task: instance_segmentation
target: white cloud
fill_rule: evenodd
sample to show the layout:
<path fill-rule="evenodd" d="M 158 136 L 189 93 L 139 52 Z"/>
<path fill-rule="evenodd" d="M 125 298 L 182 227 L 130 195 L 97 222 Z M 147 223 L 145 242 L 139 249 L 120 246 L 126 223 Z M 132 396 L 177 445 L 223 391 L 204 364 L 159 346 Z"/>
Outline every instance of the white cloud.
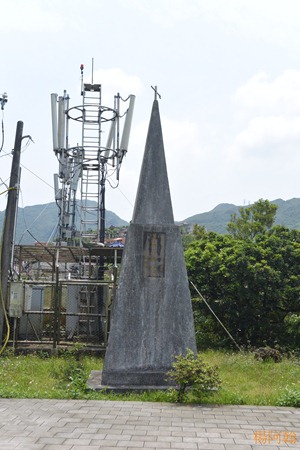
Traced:
<path fill-rule="evenodd" d="M 178 22 L 182 22 L 191 19 L 199 14 L 199 4 L 198 0 L 162 0 L 155 2 L 150 2 L 147 0 L 128 0 L 128 4 L 135 9 L 140 11 L 152 21 L 158 25 L 164 28 L 175 26 Z"/>
<path fill-rule="evenodd" d="M 299 146 L 300 138 L 300 70 L 288 70 L 283 72 L 275 78 L 271 79 L 264 71 L 253 76 L 244 86 L 240 86 L 235 92 L 234 101 L 237 108 L 239 121 L 239 128 L 228 153 L 229 158 L 233 160 L 247 160 L 247 158 L 272 158 L 276 155 L 281 162 L 288 155 L 292 158 L 296 157 L 295 149 Z"/>
<path fill-rule="evenodd" d="M 271 43 L 284 47 L 289 44 L 288 50 L 299 51 L 298 45 L 300 34 L 298 22 L 299 3 L 298 0 L 286 0 L 283 7 L 282 0 L 229 0 L 225 2 L 222 0 L 199 0 L 195 2 L 204 9 L 207 20 L 216 24 L 221 28 L 234 35 L 238 35 L 243 37 L 249 39 Z"/>
<path fill-rule="evenodd" d="M 197 124 L 189 120 L 177 121 L 172 120 L 162 116 L 162 123 L 165 147 L 166 149 L 166 153 L 170 155 L 170 157 L 175 157 L 179 160 L 189 159 L 191 157 L 198 157 L 200 153 L 199 150 L 201 147 L 199 131 Z"/>
<path fill-rule="evenodd" d="M 285 156 L 290 145 L 294 142 L 295 146 L 300 140 L 300 117 L 287 118 L 282 116 L 270 116 L 268 117 L 255 117 L 249 122 L 248 127 L 237 135 L 235 141 L 238 148 L 242 150 L 251 150 L 263 157 L 265 148 L 267 150 L 271 145 L 274 150 L 274 148 L 281 148 L 284 152 Z"/>
<path fill-rule="evenodd" d="M 158 2 L 150 2 L 147 0 L 128 0 L 127 2 L 132 8 L 139 11 L 153 22 L 162 27 L 172 27 L 177 26 L 181 23 L 189 21 L 205 21 L 232 35 L 258 41 L 262 41 L 284 47 L 288 44 L 291 51 L 291 42 L 293 51 L 298 50 L 298 44 L 300 36 L 300 31 L 298 23 L 298 13 L 300 8 L 298 0 L 285 0 L 284 5 L 281 0 L 205 0 L 161 0 Z"/>
<path fill-rule="evenodd" d="M 102 103 L 103 105 L 112 107 L 114 99 L 114 97 L 118 92 L 125 99 L 129 94 L 140 95 L 143 91 L 143 84 L 141 80 L 138 76 L 125 73 L 122 69 L 115 67 L 117 68 L 101 69 L 95 69 L 93 76 L 93 82 L 101 84 L 103 86 L 102 93 Z M 84 81 L 90 84 L 91 80 L 91 74 L 89 74 L 84 76 Z"/>
<path fill-rule="evenodd" d="M 234 99 L 238 107 L 250 113 L 257 113 L 265 115 L 272 114 L 300 114 L 300 70 L 285 70 L 282 74 L 272 80 L 265 72 L 261 72 L 253 76 L 245 85 L 238 88 L 235 94 Z"/>
<path fill-rule="evenodd" d="M 49 32 L 54 33 L 62 30 L 65 24 L 68 20 L 68 17 L 59 13 L 59 10 L 47 2 L 42 2 L 38 0 L 1 0 L 0 6 L 1 26 L 0 32 L 15 32 L 22 33 Z"/>
<path fill-rule="evenodd" d="M 5 146 L 8 151 L 13 145 L 16 120 L 23 119 L 26 126 L 26 134 L 31 134 L 36 143 L 22 158 L 23 163 L 52 183 L 52 173 L 57 170 L 56 160 L 52 152 L 49 94 L 56 91 L 60 94 L 66 87 L 71 98 L 70 106 L 81 104 L 80 89 L 79 63 L 95 55 L 94 83 L 102 83 L 103 105 L 113 107 L 114 95 L 119 92 L 122 97 L 132 94 L 137 95 L 129 150 L 121 169 L 120 189 L 134 203 L 153 95 L 150 85 L 157 83 L 162 92 L 161 113 L 167 163 L 175 216 L 181 218 L 210 208 L 221 202 L 234 201 L 238 198 L 255 200 L 267 196 L 297 196 L 297 157 L 299 145 L 300 91 L 300 72 L 298 63 L 300 51 L 299 0 L 154 0 L 85 0 L 84 4 L 78 0 L 0 0 L 3 65 L 1 75 L 2 91 L 8 91 L 9 101 L 5 111 Z M 40 195 L 37 182 L 23 171 L 22 180 L 25 204 L 32 204 L 53 199 L 53 193 Z M 109 201 L 111 189 L 107 186 L 107 207 L 130 219 L 127 202 L 122 195 Z M 81 140 L 81 124 L 73 123 L 80 130 L 70 129 L 70 144 L 74 145 Z M 10 165 L 4 166 L 4 157 L 1 161 L 1 176 L 6 179 L 10 172 Z M 87 82 L 91 82 L 91 71 L 87 64 L 85 72 Z M 284 169 L 285 182 L 279 187 L 278 182 Z M 234 103 L 228 95 L 236 89 Z M 15 57 L 20 49 L 20 42 L 24 47 L 19 56 Z"/>

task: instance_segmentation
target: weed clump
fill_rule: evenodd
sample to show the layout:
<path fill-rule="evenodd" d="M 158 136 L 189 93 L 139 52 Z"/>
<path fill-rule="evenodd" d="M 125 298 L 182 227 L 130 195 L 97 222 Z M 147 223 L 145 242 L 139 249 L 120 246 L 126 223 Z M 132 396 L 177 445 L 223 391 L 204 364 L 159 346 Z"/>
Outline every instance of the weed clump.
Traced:
<path fill-rule="evenodd" d="M 82 355 L 81 351 L 84 345 L 80 344 L 75 344 L 72 348 L 64 351 L 60 357 L 64 359 L 64 364 L 61 365 L 53 369 L 52 374 L 58 381 L 59 386 L 64 389 L 68 396 L 75 399 L 83 396 L 85 392 L 87 375 L 82 359 Z"/>
<path fill-rule="evenodd" d="M 300 389 L 293 384 L 290 388 L 287 386 L 284 390 L 284 391 L 279 397 L 276 403 L 276 406 L 293 407 L 300 407 Z"/>

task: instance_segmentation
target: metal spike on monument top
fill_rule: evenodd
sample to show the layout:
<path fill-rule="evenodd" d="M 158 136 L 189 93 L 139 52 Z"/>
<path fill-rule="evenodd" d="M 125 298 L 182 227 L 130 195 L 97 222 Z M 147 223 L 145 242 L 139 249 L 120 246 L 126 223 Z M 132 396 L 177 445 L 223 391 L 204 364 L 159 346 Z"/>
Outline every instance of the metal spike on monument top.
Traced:
<path fill-rule="evenodd" d="M 161 99 L 161 95 L 158 93 L 157 86 L 153 87 L 152 85 L 151 87 L 154 91 L 154 100 L 157 100 L 157 95 L 159 98 L 160 99 Z"/>

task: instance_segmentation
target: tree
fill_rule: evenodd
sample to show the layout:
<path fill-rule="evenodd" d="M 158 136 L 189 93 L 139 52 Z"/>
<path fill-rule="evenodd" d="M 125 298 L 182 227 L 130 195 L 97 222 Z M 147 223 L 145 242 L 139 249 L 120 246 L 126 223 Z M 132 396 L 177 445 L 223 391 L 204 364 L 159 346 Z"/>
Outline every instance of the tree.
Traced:
<path fill-rule="evenodd" d="M 252 205 L 248 207 L 239 207 L 239 215 L 235 214 L 231 215 L 231 220 L 227 226 L 227 231 L 233 236 L 239 239 L 248 239 L 253 240 L 259 235 L 272 228 L 274 224 L 278 205 L 272 204 L 267 200 L 260 199 Z"/>
<path fill-rule="evenodd" d="M 300 231 L 288 229 L 284 227 L 276 226 L 255 235 L 255 240 L 248 239 L 239 239 L 235 236 L 229 235 L 220 235 L 210 232 L 202 233 L 188 248 L 185 253 L 188 275 L 235 339 L 241 345 L 251 345 L 258 346 L 267 344 L 273 346 L 277 343 L 284 345 L 289 343 L 288 324 L 287 319 L 291 313 L 300 314 Z M 199 345 L 208 345 L 210 339 L 217 345 L 228 345 L 229 341 L 223 329 L 213 317 L 201 299 L 195 298 L 194 307 L 196 323 L 196 334 Z"/>

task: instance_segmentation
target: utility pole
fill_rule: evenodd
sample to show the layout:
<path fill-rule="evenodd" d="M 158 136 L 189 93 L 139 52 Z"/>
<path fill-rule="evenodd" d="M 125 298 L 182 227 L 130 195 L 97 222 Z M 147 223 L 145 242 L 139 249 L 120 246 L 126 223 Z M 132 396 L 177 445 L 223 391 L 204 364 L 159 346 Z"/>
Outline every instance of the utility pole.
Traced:
<path fill-rule="evenodd" d="M 18 120 L 16 130 L 15 143 L 13 153 L 13 157 L 11 169 L 10 183 L 8 193 L 7 205 L 5 214 L 5 218 L 3 226 L 1 252 L 1 290 L 0 313 L 0 346 L 2 342 L 4 326 L 5 309 L 8 305 L 8 284 L 9 274 L 11 267 L 12 256 L 14 236 L 16 217 L 20 177 L 20 159 L 23 128 L 23 122 Z"/>

